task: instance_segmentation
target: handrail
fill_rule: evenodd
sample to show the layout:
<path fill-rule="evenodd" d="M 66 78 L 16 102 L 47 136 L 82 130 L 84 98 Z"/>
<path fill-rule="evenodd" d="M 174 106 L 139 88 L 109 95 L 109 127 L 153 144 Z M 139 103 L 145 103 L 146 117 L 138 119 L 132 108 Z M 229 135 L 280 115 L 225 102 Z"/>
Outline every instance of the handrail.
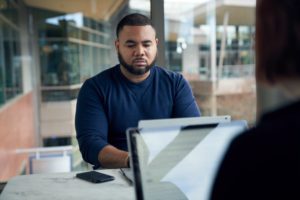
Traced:
<path fill-rule="evenodd" d="M 27 153 L 34 154 L 37 160 L 38 159 L 40 158 L 40 153 L 61 152 L 63 153 L 63 156 L 67 156 L 67 154 L 68 152 L 73 151 L 73 147 L 70 145 L 66 146 L 50 147 L 44 147 L 32 148 L 20 149 L 16 149 L 16 151 L 14 151 L 18 154 Z"/>

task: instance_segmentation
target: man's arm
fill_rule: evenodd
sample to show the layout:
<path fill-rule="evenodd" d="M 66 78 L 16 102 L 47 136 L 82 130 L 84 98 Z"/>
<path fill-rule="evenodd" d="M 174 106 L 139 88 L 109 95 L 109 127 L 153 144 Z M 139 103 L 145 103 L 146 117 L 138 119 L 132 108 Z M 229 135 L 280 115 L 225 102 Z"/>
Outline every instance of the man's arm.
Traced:
<path fill-rule="evenodd" d="M 128 152 L 120 150 L 111 145 L 106 145 L 99 153 L 98 155 L 98 159 L 101 164 L 102 167 L 107 168 L 125 168 L 129 167 L 129 156 Z"/>
<path fill-rule="evenodd" d="M 75 120 L 76 135 L 82 156 L 85 161 L 96 166 L 94 167 L 99 167 L 98 154 L 107 144 L 107 130 L 108 128 L 107 121 L 101 101 L 100 93 L 96 91 L 98 89 L 92 81 L 93 80 L 87 80 L 83 85 L 80 90 L 77 100 Z"/>
<path fill-rule="evenodd" d="M 173 118 L 188 117 L 199 117 L 201 114 L 197 104 L 193 95 L 192 90 L 189 84 L 184 78 L 181 74 L 177 79 L 176 90 L 174 105 L 174 108 L 172 116 Z"/>
<path fill-rule="evenodd" d="M 107 142 L 108 138 L 108 121 L 104 110 L 101 93 L 100 89 L 95 86 L 91 80 L 87 80 L 84 84 L 81 89 L 77 99 L 77 104 L 75 122 L 78 142 L 83 159 L 87 162 L 93 164 L 96 168 L 100 166 L 107 168 L 127 167 L 128 153 L 124 151 L 118 149 L 112 146 Z"/>

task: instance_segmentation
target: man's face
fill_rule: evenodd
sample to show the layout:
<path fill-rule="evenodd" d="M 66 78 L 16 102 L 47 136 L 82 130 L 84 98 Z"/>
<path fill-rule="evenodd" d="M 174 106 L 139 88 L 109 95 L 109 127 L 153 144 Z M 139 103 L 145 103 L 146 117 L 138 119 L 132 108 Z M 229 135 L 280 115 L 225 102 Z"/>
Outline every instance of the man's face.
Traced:
<path fill-rule="evenodd" d="M 116 40 L 115 44 L 118 56 L 120 63 L 130 74 L 135 75 L 143 75 L 147 73 L 154 64 L 155 62 L 157 51 L 157 45 L 158 41 L 155 36 L 155 30 L 149 25 L 144 26 L 124 26 L 119 34 L 119 38 Z"/>

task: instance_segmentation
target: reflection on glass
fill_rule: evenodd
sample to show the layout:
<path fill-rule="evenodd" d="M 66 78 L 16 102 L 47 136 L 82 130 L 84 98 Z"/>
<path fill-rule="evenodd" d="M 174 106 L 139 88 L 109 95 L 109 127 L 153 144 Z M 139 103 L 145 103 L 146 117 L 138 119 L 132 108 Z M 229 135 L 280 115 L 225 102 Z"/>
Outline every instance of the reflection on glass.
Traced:
<path fill-rule="evenodd" d="M 108 68 L 113 66 L 118 63 L 114 48 L 115 32 L 115 27 L 117 23 L 125 14 L 133 12 L 139 12 L 149 16 L 150 10 L 150 0 L 129 1 L 125 3 L 121 0 L 116 2 L 95 0 L 79 1 L 75 2 L 73 6 L 70 6 L 68 1 L 63 0 L 58 4 L 46 2 L 29 2 L 34 18 L 37 23 L 41 74 L 42 92 L 42 99 L 45 101 L 57 101 L 77 98 L 72 94 L 78 90 L 83 82 L 87 79 Z M 62 94 L 69 95 L 64 97 L 57 93 L 60 89 Z M 73 7 L 77 7 L 75 13 Z"/>
<path fill-rule="evenodd" d="M 75 14 L 68 14 L 42 19 L 39 28 L 41 60 L 41 66 L 43 70 L 42 77 L 42 84 L 46 86 L 72 85 L 81 83 L 94 74 L 93 68 L 99 69 L 98 72 L 106 68 L 109 62 L 107 61 L 108 57 L 103 57 L 99 54 L 99 50 L 103 51 L 103 54 L 106 51 L 110 52 L 112 48 L 108 45 L 110 30 L 107 24 L 103 22 L 101 23 L 85 17 L 80 13 Z M 36 9 L 37 16 L 44 10 Z M 103 59 L 98 59 L 99 55 Z M 102 32 L 103 28 L 106 32 Z"/>
<path fill-rule="evenodd" d="M 193 0 L 189 1 L 179 0 L 164 0 L 165 22 L 165 29 L 167 64 L 170 69 L 181 72 L 191 83 L 193 91 L 203 115 L 231 115 L 233 119 L 246 119 L 250 124 L 254 123 L 255 117 L 256 87 L 254 77 L 254 65 L 255 61 L 252 36 L 255 30 L 254 24 L 255 4 L 255 0 L 217 1 L 219 0 Z M 241 108 L 234 106 L 241 101 L 244 106 Z"/>
<path fill-rule="evenodd" d="M 183 128 L 179 127 L 157 128 L 142 129 L 137 137 L 137 143 L 138 157 L 140 168 L 142 182 L 142 186 L 145 199 L 187 199 L 192 200 L 201 199 L 203 200 L 208 199 L 211 185 L 218 166 L 227 147 L 232 138 L 243 131 L 246 127 L 245 121 L 236 121 L 234 122 L 206 125 L 200 125 Z"/>
<path fill-rule="evenodd" d="M 254 9 L 255 4 L 251 5 L 244 5 L 242 1 L 237 1 L 237 5 L 214 3 L 216 0 L 191 1 L 187 2 L 178 0 L 165 0 L 166 26 L 166 40 L 169 47 L 168 52 L 168 59 L 170 67 L 173 68 L 173 61 L 176 71 L 179 66 L 179 58 L 182 71 L 188 73 L 202 73 L 201 79 L 210 79 L 211 58 L 215 56 L 217 67 L 220 61 L 227 71 L 228 69 L 224 66 L 240 65 L 231 71 L 237 70 L 245 65 L 254 64 L 253 49 L 251 45 L 251 38 L 254 31 L 254 13 L 251 13 Z M 216 29 L 215 35 L 216 55 L 213 54 L 211 47 L 211 31 Z M 239 74 L 233 72 L 229 74 L 221 73 L 221 78 L 238 77 L 251 74 Z M 239 5 L 247 12 L 240 16 Z M 244 21 L 239 21 L 238 17 L 245 17 Z M 198 47 L 192 51 L 188 50 L 194 46 Z M 186 58 L 192 58 L 188 62 L 184 62 Z M 193 56 L 185 55 L 185 52 L 192 55 Z M 175 58 L 179 53 L 180 57 Z M 199 69 L 199 67 L 204 68 L 206 69 Z M 223 44 L 224 49 L 221 48 Z"/>
<path fill-rule="evenodd" d="M 6 1 L 1 4 L 0 17 L 0 106 L 9 100 L 13 98 L 22 92 L 22 70 L 21 66 L 20 37 L 20 29 L 17 27 L 20 25 L 19 18 L 19 14 L 17 11 L 16 5 L 8 1 Z"/>

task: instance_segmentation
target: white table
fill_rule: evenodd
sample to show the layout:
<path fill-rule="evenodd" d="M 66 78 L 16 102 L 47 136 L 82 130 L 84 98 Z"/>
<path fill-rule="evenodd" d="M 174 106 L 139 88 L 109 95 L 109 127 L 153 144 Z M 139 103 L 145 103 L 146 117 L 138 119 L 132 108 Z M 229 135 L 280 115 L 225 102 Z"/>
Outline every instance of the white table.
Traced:
<path fill-rule="evenodd" d="M 84 200 L 99 200 L 103 199 L 108 200 L 132 200 L 135 198 L 134 193 L 134 187 L 128 183 L 120 173 L 118 168 L 114 170 L 98 170 L 101 172 L 114 176 L 116 180 L 108 182 L 96 184 L 81 180 L 75 177 L 76 172 L 66 173 L 57 173 L 41 174 L 18 176 L 11 179 L 5 187 L 0 197 L 0 200 L 42 200 Z"/>

